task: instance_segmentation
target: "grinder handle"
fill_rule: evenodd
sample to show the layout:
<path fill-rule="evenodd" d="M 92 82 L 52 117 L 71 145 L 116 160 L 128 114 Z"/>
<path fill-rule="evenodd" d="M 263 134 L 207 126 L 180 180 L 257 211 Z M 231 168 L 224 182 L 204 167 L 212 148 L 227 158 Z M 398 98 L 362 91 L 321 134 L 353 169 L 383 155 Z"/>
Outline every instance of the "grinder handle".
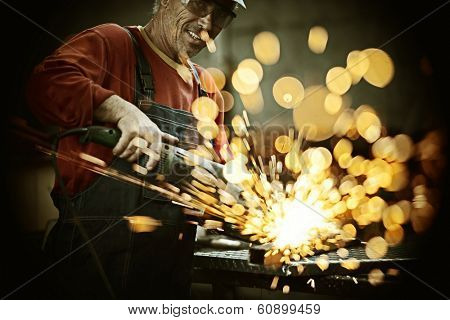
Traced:
<path fill-rule="evenodd" d="M 116 128 L 111 128 L 100 126 L 91 126 L 86 128 L 86 132 L 80 137 L 80 143 L 84 144 L 91 142 L 99 144 L 110 148 L 114 148 L 118 142 L 121 136 L 121 131 Z M 139 166 L 145 167 L 149 159 L 149 156 L 143 153 L 139 158 L 137 162 Z"/>
<path fill-rule="evenodd" d="M 80 138 L 80 143 L 84 144 L 93 142 L 113 149 L 118 142 L 121 136 L 121 132 L 119 129 L 100 126 L 91 126 L 86 128 L 86 132 Z"/>

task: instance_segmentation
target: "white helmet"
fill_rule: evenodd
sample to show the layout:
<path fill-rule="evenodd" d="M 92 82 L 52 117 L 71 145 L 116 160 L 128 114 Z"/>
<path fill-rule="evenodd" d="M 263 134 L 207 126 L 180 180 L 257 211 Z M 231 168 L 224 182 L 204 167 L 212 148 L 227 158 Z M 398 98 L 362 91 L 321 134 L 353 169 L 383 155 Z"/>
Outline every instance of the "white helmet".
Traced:
<path fill-rule="evenodd" d="M 240 5 L 245 9 L 246 9 L 246 4 L 245 6 L 244 0 L 232 0 L 235 2 Z"/>

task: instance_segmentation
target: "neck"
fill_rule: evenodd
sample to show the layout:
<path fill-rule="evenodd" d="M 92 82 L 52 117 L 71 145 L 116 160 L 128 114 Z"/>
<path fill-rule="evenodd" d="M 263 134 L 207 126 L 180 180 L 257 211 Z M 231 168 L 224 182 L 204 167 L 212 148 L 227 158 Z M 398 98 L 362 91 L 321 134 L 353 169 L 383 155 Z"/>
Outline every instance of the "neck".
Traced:
<path fill-rule="evenodd" d="M 173 51 L 169 45 L 169 42 L 166 36 L 170 33 L 165 29 L 167 28 L 166 24 L 162 23 L 162 20 L 158 14 L 152 18 L 147 24 L 144 28 L 145 32 L 158 49 L 159 49 L 170 58 L 175 61 L 179 62 L 178 55 Z"/>

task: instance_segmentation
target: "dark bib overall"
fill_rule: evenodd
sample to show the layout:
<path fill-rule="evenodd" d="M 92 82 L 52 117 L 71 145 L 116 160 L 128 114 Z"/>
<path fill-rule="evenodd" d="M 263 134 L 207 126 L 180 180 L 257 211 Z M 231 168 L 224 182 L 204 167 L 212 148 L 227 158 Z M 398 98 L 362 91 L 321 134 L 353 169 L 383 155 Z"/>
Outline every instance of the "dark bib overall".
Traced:
<path fill-rule="evenodd" d="M 57 280 L 54 286 L 58 298 L 105 299 L 111 298 L 142 299 L 166 299 L 189 298 L 190 290 L 191 267 L 196 229 L 196 225 L 188 224 L 180 208 L 151 191 L 106 177 L 100 176 L 89 188 L 70 199 L 54 195 L 55 205 L 60 209 L 60 217 L 47 242 L 46 249 L 55 261 L 67 257 L 57 264 L 55 273 Z M 188 112 L 167 107 L 152 102 L 154 91 L 149 64 L 145 60 L 135 39 L 130 33 L 137 56 L 135 103 L 161 130 L 179 138 L 179 147 L 186 149 L 195 148 L 200 141 L 195 118 Z M 163 225 L 152 232 L 133 233 L 123 216 L 148 216 L 160 220 Z M 135 175 L 129 163 L 116 157 L 111 166 L 119 171 Z M 199 86 L 200 94 L 205 95 Z M 85 243 L 91 239 L 89 246 Z"/>

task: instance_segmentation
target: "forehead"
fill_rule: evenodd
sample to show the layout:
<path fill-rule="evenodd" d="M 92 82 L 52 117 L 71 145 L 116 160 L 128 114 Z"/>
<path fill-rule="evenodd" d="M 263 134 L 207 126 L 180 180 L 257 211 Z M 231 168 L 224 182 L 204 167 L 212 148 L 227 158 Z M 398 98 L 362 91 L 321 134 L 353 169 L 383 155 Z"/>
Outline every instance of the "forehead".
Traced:
<path fill-rule="evenodd" d="M 197 2 L 197 1 L 200 2 L 204 1 L 206 3 L 219 5 L 219 7 L 225 8 L 233 12 L 237 5 L 233 0 L 182 0 L 180 1 L 171 1 L 171 4 L 172 2 L 174 6 L 177 6 L 181 4 L 182 3 L 189 3 L 190 1 Z"/>
<path fill-rule="evenodd" d="M 221 6 L 229 9 L 232 10 L 235 8 L 236 4 L 233 0 L 195 0 L 197 1 L 201 1 L 213 3 L 219 4 Z M 196 1 L 194 0 L 183 0 L 187 2 L 192 1 Z"/>

